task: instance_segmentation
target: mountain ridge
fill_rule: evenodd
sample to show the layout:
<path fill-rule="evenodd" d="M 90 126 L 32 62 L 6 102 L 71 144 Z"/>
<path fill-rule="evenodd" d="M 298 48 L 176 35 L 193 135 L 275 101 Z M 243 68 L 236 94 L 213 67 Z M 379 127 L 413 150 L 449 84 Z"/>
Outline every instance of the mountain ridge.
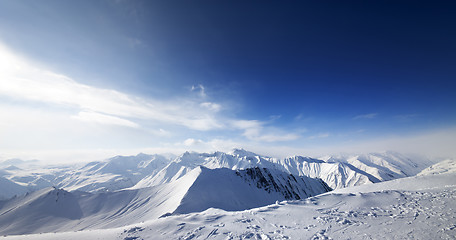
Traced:
<path fill-rule="evenodd" d="M 266 169 L 260 170 L 260 174 L 256 178 L 246 170 L 233 170 L 225 168 L 211 169 L 202 166 L 198 166 L 176 181 L 147 188 L 122 190 L 111 192 L 88 193 L 79 191 L 70 192 L 54 187 L 42 189 L 29 194 L 0 202 L 0 234 L 24 234 L 46 232 L 118 227 L 125 225 L 125 222 L 136 223 L 165 216 L 203 211 L 210 208 L 216 208 L 229 211 L 242 210 L 266 205 L 279 201 L 290 199 L 300 199 L 323 193 L 331 190 L 323 181 L 304 177 L 295 177 L 279 171 L 271 172 Z M 276 183 L 277 187 L 272 192 L 262 180 L 266 177 L 270 178 L 266 183 Z M 295 182 L 288 182 L 287 187 L 283 183 L 288 179 L 295 179 Z M 297 196 L 289 194 L 291 189 Z M 17 226 L 29 226 L 21 229 Z M 48 219 L 45 221 L 37 221 L 40 219 Z"/>
<path fill-rule="evenodd" d="M 263 167 L 282 171 L 290 174 L 322 179 L 333 189 L 372 183 L 404 177 L 415 174 L 431 164 L 427 163 L 416 163 L 411 159 L 400 154 L 391 152 L 367 154 L 363 158 L 359 155 L 337 156 L 319 159 L 308 157 L 296 156 L 284 158 L 274 158 L 261 155 L 242 149 L 234 149 L 230 152 L 217 152 L 207 153 L 187 152 L 172 158 L 163 155 L 155 154 L 151 155 L 142 153 L 132 156 L 117 156 L 101 161 L 91 162 L 76 168 L 70 166 L 28 169 L 0 169 L 2 175 L 5 179 L 21 186 L 14 191 L 0 193 L 0 199 L 7 199 L 24 192 L 23 187 L 27 187 L 26 192 L 32 191 L 47 187 L 55 186 L 69 191 L 110 192 L 125 189 L 135 189 L 154 186 L 175 181 L 199 165 L 212 169 L 225 167 L 234 170 L 238 170 L 256 167 Z"/>

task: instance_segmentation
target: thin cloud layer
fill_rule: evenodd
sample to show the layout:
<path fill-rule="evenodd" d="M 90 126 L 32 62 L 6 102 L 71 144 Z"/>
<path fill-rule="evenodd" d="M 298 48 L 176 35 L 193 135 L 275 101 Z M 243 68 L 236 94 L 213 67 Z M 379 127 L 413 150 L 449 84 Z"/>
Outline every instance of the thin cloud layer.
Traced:
<path fill-rule="evenodd" d="M 190 135 L 191 131 L 201 132 L 201 138 L 210 143 L 214 138 L 211 134 L 215 131 L 230 136 L 234 139 L 242 139 L 258 142 L 280 142 L 294 140 L 301 136 L 286 132 L 277 128 L 267 127 L 269 123 L 256 120 L 246 120 L 229 118 L 223 115 L 223 105 L 208 100 L 204 85 L 193 86 L 191 90 L 196 91 L 201 98 L 181 98 L 177 100 L 162 100 L 141 98 L 110 89 L 99 88 L 80 83 L 69 77 L 49 71 L 32 62 L 17 56 L 5 47 L 0 46 L 0 97 L 17 102 L 14 106 L 6 102 L 0 105 L 4 112 L 11 112 L 8 121 L 14 123 L 14 128 L 7 129 L 8 137 L 20 139 L 22 135 L 16 129 L 23 129 L 36 137 L 52 143 L 50 137 L 58 139 L 60 134 L 66 138 L 72 138 L 72 134 L 77 134 L 79 141 L 92 134 L 91 130 L 82 126 L 86 124 L 95 125 L 108 129 L 102 133 L 109 132 L 110 136 L 121 137 L 124 133 L 127 139 L 133 137 L 147 143 L 163 144 L 175 142 L 182 142 L 185 138 L 184 147 L 202 145 L 203 140 L 196 140 Z M 34 110 L 35 114 L 32 118 L 27 115 L 27 109 L 33 109 L 37 104 L 42 107 Z M 59 116 L 59 121 L 54 120 L 46 115 Z M 56 129 L 52 134 L 48 134 L 52 125 Z M 23 110 L 13 112 L 6 110 L 14 108 Z M 132 130 L 118 130 L 119 127 Z M 154 141 L 148 137 L 143 135 L 149 135 Z M 1 125 L 0 128 L 9 128 Z M 124 131 L 130 131 L 127 135 Z"/>
<path fill-rule="evenodd" d="M 11 98 L 58 105 L 75 109 L 81 111 L 74 117 L 77 119 L 101 123 L 114 124 L 135 127 L 140 126 L 131 119 L 143 119 L 180 125 L 191 129 L 205 131 L 222 127 L 222 123 L 218 122 L 213 112 L 217 112 L 221 108 L 218 104 L 207 102 L 200 104 L 189 101 L 185 101 L 177 103 L 147 99 L 137 98 L 114 90 L 97 88 L 79 83 L 68 77 L 36 67 L 14 55 L 4 47 L 0 47 L 0 95 L 7 96 Z"/>
<path fill-rule="evenodd" d="M 377 117 L 378 115 L 378 113 L 370 113 L 368 114 L 358 115 L 352 118 L 355 120 L 360 119 L 372 119 Z"/>
<path fill-rule="evenodd" d="M 265 123 L 257 120 L 238 120 L 231 123 L 236 128 L 243 130 L 243 136 L 250 140 L 264 142 L 276 142 L 291 141 L 300 138 L 300 135 L 293 133 L 287 133 L 277 129 L 269 128 L 265 128 Z"/>

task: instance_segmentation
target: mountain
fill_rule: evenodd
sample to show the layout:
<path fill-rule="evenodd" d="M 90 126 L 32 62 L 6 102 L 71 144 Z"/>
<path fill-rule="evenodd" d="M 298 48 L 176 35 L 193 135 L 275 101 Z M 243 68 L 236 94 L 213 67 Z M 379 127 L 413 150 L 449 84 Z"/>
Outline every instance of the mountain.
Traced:
<path fill-rule="evenodd" d="M 210 169 L 199 166 L 177 180 L 169 183 L 147 188 L 124 190 L 112 192 L 89 193 L 78 191 L 70 192 L 56 188 L 47 188 L 23 196 L 0 202 L 0 234 L 22 234 L 57 231 L 70 231 L 86 229 L 111 228 L 171 215 L 202 211 L 211 208 L 217 208 L 227 210 L 241 210 L 261 206 L 288 199 L 299 199 L 330 191 L 329 187 L 321 180 L 294 176 L 281 172 L 258 168 L 234 171 L 226 168 Z M 18 226 L 27 226 L 25 229 Z"/>
<path fill-rule="evenodd" d="M 144 177 L 162 169 L 170 160 L 164 156 L 158 155 L 147 155 L 141 153 L 135 156 L 118 156 L 102 161 L 91 162 L 82 166 L 74 165 L 39 166 L 33 165 L 23 165 L 25 168 L 20 168 L 10 165 L 0 170 L 0 176 L 11 182 L 22 186 L 26 188 L 27 192 L 34 191 L 54 186 L 70 191 L 84 191 L 91 192 L 114 191 L 131 187 Z M 0 191 L 0 199 L 6 199 L 18 194 L 13 192 Z M 16 159 L 7 160 L 7 163 L 23 163 L 24 161 Z M 36 162 L 34 161 L 26 161 L 24 162 Z M 22 190 L 21 193 L 26 193 Z"/>
<path fill-rule="evenodd" d="M 24 194 L 28 192 L 30 190 L 26 187 L 18 184 L 3 177 L 0 177 L 0 190 L 1 188 L 0 195 L 0 200 L 7 199 L 8 199 L 14 196 L 19 196 Z"/>
<path fill-rule="evenodd" d="M 340 162 L 351 165 L 351 166 L 371 175 L 380 181 L 386 181 L 415 175 L 425 168 L 431 165 L 432 162 L 422 157 L 416 156 L 412 158 L 396 152 L 388 151 L 381 153 L 374 153 L 355 155 L 341 156 L 343 155 L 326 157 L 326 162 Z"/>
<path fill-rule="evenodd" d="M 172 161 L 165 167 L 155 174 L 152 174 L 139 181 L 133 188 L 139 188 L 157 185 L 174 181 L 185 175 L 186 173 L 199 166 L 203 166 L 211 169 L 222 168 L 226 168 L 234 170 L 239 169 L 243 169 L 255 167 L 265 167 L 273 169 L 278 167 L 268 159 L 247 151 L 239 149 L 236 149 L 231 153 L 216 152 L 212 153 L 204 153 L 186 152 Z"/>
<path fill-rule="evenodd" d="M 322 160 L 307 157 L 295 156 L 282 159 L 276 159 L 275 163 L 279 165 L 285 171 L 291 174 L 301 176 L 307 176 L 315 178 L 320 178 L 328 184 L 331 188 L 336 189 L 372 183 L 379 182 L 380 180 L 362 170 L 345 163 L 339 162 L 326 162 Z"/>
<path fill-rule="evenodd" d="M 456 215 L 456 174 L 452 171 L 446 171 L 444 166 L 454 166 L 454 162 L 446 161 L 433 166 L 432 169 L 440 169 L 432 173 L 377 183 L 340 189 L 302 200 L 283 201 L 264 206 L 243 211 L 229 212 L 219 209 L 210 208 L 204 211 L 170 216 L 157 219 L 151 219 L 143 223 L 135 223 L 124 227 L 91 231 L 74 231 L 28 235 L 19 236 L 24 240 L 37 240 L 44 239 L 51 240 L 64 239 L 68 240 L 91 239 L 107 240 L 112 239 L 205 239 L 376 239 L 380 238 L 391 239 L 453 239 L 456 234 L 456 226 L 453 220 Z M 17 236 L 8 236 L 4 239 L 18 239 Z"/>
<path fill-rule="evenodd" d="M 118 156 L 102 161 L 91 162 L 82 166 L 62 166 L 26 168 L 22 169 L 14 168 L 0 172 L 2 176 L 13 182 L 33 190 L 54 186 L 71 191 L 101 192 L 106 191 L 115 191 L 123 189 L 136 189 L 155 186 L 175 181 L 197 167 L 202 166 L 212 169 L 221 168 L 227 168 L 235 170 L 258 167 L 278 170 L 298 176 L 304 176 L 321 179 L 333 189 L 355 186 L 400 178 L 408 176 L 412 176 L 431 165 L 429 162 L 416 157 L 410 158 L 395 152 L 375 153 L 362 155 L 332 156 L 319 159 L 298 156 L 283 158 L 273 158 L 261 155 L 241 149 L 235 149 L 228 153 L 221 152 L 203 153 L 187 152 L 179 156 L 171 158 L 161 155 L 154 155 L 140 154 L 133 156 Z M 3 197 L 12 197 L 13 195 Z"/>
<path fill-rule="evenodd" d="M 0 162 L 0 166 L 12 166 L 10 165 L 17 166 L 24 166 L 31 165 L 39 163 L 39 160 L 24 160 L 16 158 L 11 158 L 13 159 L 9 159 L 1 161 Z"/>
<path fill-rule="evenodd" d="M 0 202 L 1 209 L 0 212 L 0 231 L 14 234 L 16 233 L 23 234 L 21 233 L 32 231 L 36 229 L 40 229 L 43 225 L 48 226 L 54 226 L 62 223 L 62 219 L 66 219 L 71 220 L 80 218 L 82 215 L 80 208 L 74 195 L 63 190 L 52 188 L 46 188 L 26 195 L 22 197 L 14 198 L 8 201 Z"/>
<path fill-rule="evenodd" d="M 156 173 L 145 177 L 138 182 L 133 188 L 139 188 L 153 186 L 174 181 L 178 179 L 194 168 L 201 165 L 213 169 L 217 168 L 242 169 L 257 167 L 263 167 L 283 171 L 298 176 L 305 176 L 315 178 L 319 178 L 326 182 L 331 188 L 336 189 L 373 183 L 395 179 L 414 175 L 431 164 L 426 160 L 415 161 L 398 153 L 390 152 L 348 156 L 332 156 L 324 158 L 325 160 L 299 156 L 288 157 L 279 159 L 263 156 L 241 149 L 235 149 L 229 153 L 218 152 L 210 153 L 194 153 L 187 152 L 173 160 L 165 167 Z"/>
<path fill-rule="evenodd" d="M 131 187 L 133 186 L 145 176 L 154 174 L 168 164 L 169 160 L 163 156 L 159 155 L 149 155 L 141 153 L 135 156 L 117 156 L 101 162 L 92 162 L 79 169 L 70 175 L 63 176 L 56 186 L 70 190 L 76 190 L 93 192 L 100 191 L 113 191 Z"/>
<path fill-rule="evenodd" d="M 416 175 L 419 176 L 434 175 L 448 173 L 456 173 L 456 160 L 452 159 L 449 159 L 442 161 L 431 166 L 423 170 L 419 173 Z"/>
<path fill-rule="evenodd" d="M 216 208 L 231 211 L 248 209 L 273 203 L 277 201 L 297 199 L 302 199 L 332 190 L 320 179 L 294 176 L 279 171 L 275 171 L 264 168 L 250 168 L 243 170 L 234 171 L 226 168 L 210 169 L 201 166 L 196 169 L 199 173 L 199 175 L 181 202 L 180 206 L 176 209 L 175 213 L 184 213 L 204 211 L 209 208 Z"/>

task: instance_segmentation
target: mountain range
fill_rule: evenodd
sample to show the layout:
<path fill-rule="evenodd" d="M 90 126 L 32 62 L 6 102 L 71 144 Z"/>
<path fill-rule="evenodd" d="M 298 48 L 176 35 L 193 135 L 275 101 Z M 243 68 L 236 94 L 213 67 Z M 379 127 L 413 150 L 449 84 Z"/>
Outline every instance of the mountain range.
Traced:
<path fill-rule="evenodd" d="M 173 158 L 157 155 L 139 154 L 135 156 L 118 156 L 102 161 L 91 162 L 83 165 L 72 165 L 44 167 L 15 165 L 8 165 L 1 169 L 0 183 L 1 195 L 4 200 L 0 201 L 0 235 L 16 235 L 51 232 L 59 232 L 117 228 L 132 224 L 167 218 L 174 216 L 198 213 L 218 209 L 226 211 L 241 211 L 279 203 L 283 201 L 299 201 L 335 190 L 340 190 L 363 186 L 373 186 L 381 182 L 410 177 L 419 174 L 429 175 L 435 172 L 440 173 L 452 165 L 445 162 L 427 169 L 431 164 L 430 160 L 423 158 L 411 158 L 398 153 L 390 152 L 343 156 L 329 156 L 318 158 L 295 156 L 284 158 L 274 158 L 260 155 L 241 149 L 235 149 L 228 153 L 221 152 L 207 153 L 186 152 L 179 156 Z"/>
<path fill-rule="evenodd" d="M 172 159 L 158 154 L 150 155 L 140 153 L 135 156 L 118 156 L 102 161 L 91 162 L 81 166 L 62 166 L 26 168 L 22 169 L 21 166 L 9 165 L 0 170 L 0 187 L 11 190 L 0 193 L 0 199 L 6 199 L 26 192 L 54 186 L 69 191 L 79 190 L 87 192 L 114 191 L 124 189 L 136 189 L 154 186 L 175 181 L 196 167 L 201 166 L 212 169 L 221 168 L 226 168 L 234 170 L 258 167 L 274 169 L 298 176 L 305 176 L 322 179 L 327 185 L 333 189 L 378 182 L 414 175 L 432 163 L 425 158 L 414 159 L 398 153 L 391 152 L 375 153 L 360 155 L 336 156 L 326 157 L 320 159 L 298 156 L 283 158 L 273 158 L 260 155 L 241 149 L 235 149 L 229 153 L 220 152 L 208 153 L 187 152 Z"/>

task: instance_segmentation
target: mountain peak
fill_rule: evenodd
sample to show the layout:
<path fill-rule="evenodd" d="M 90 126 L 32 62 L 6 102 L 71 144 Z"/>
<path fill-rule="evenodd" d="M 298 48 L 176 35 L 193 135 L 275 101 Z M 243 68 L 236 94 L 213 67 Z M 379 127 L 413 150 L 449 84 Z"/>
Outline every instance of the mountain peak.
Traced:
<path fill-rule="evenodd" d="M 258 154 L 248 151 L 242 148 L 234 148 L 231 152 L 232 155 L 243 157 L 252 157 L 259 156 Z"/>

